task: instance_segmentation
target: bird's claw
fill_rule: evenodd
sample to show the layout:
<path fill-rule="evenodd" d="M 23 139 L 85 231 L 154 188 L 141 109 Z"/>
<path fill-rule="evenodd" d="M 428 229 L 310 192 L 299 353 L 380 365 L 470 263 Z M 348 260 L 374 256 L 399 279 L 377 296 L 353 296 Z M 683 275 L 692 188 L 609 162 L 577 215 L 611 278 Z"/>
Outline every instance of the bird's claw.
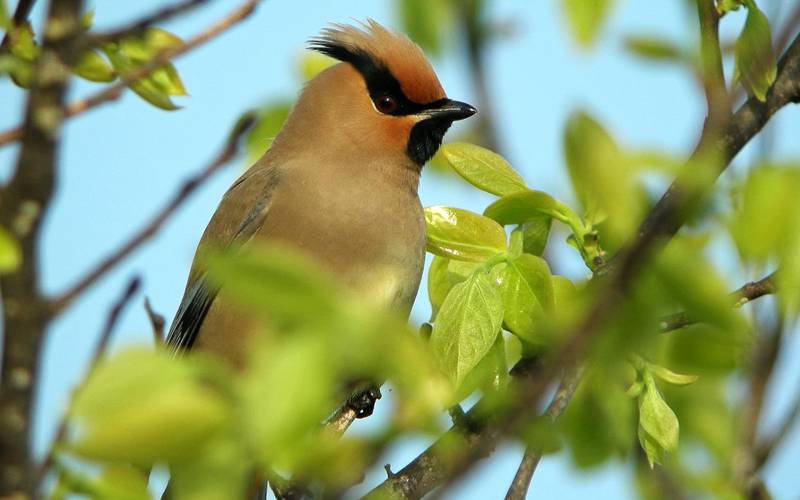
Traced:
<path fill-rule="evenodd" d="M 347 406 L 355 412 L 358 419 L 369 417 L 373 413 L 375 404 L 378 399 L 381 399 L 382 395 L 379 387 L 375 386 L 371 386 L 371 387 L 356 393 L 348 399 Z"/>

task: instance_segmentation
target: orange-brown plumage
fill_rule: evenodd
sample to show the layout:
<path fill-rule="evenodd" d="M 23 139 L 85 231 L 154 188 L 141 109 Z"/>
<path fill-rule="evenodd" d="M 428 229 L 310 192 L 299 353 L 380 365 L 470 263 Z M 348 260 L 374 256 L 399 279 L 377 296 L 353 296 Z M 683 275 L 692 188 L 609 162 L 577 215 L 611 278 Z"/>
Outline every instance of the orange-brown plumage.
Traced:
<path fill-rule="evenodd" d="M 420 47 L 404 35 L 390 30 L 370 19 L 359 28 L 354 26 L 337 24 L 323 30 L 321 36 L 316 40 L 342 46 L 369 56 L 385 65 L 397 80 L 404 94 L 412 101 L 422 104 L 430 103 L 447 97 L 432 67 Z"/>

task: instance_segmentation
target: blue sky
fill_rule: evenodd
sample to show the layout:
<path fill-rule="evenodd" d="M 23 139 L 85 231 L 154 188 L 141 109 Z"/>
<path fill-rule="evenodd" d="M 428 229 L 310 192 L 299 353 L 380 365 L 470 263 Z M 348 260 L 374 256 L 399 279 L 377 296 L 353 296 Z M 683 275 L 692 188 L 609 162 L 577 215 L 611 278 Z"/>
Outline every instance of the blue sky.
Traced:
<path fill-rule="evenodd" d="M 162 206 L 188 176 L 198 171 L 217 150 L 235 118 L 244 110 L 271 99 L 294 96 L 298 86 L 296 62 L 305 41 L 327 23 L 369 18 L 397 26 L 392 0 L 354 0 L 306 3 L 284 0 L 265 0 L 254 16 L 218 40 L 178 60 L 177 66 L 191 97 L 181 100 L 182 110 L 165 114 L 131 95 L 70 121 L 65 131 L 58 191 L 44 229 L 43 286 L 54 293 L 74 282 Z M 619 2 L 594 52 L 580 53 L 566 34 L 557 1 L 531 2 L 500 0 L 492 2 L 492 17 L 513 22 L 515 37 L 493 45 L 487 57 L 494 111 L 499 126 L 503 151 L 532 187 L 549 192 L 566 201 L 572 200 L 561 151 L 562 128 L 571 111 L 584 108 L 600 120 L 624 145 L 655 148 L 679 154 L 690 152 L 702 124 L 703 99 L 689 76 L 671 67 L 646 65 L 624 54 L 620 38 L 627 33 L 661 34 L 685 44 L 693 43 L 694 23 L 683 2 Z M 223 192 L 244 166 L 236 165 L 215 176 L 171 219 L 154 239 L 96 286 L 53 325 L 43 362 L 43 381 L 36 421 L 36 451 L 43 452 L 74 384 L 80 381 L 110 303 L 119 295 L 128 277 L 141 273 L 144 291 L 157 309 L 170 319 L 180 299 L 196 243 Z M 633 497 L 630 464 L 617 463 L 586 473 L 575 471 L 564 453 L 543 459 L 533 483 L 530 498 L 584 498 L 590 495 L 621 499 Z M 452 492 L 452 498 L 497 498 L 503 495 L 518 465 L 520 448 L 506 445 Z M 481 211 L 490 199 L 464 184 L 425 173 L 420 193 L 424 205 L 445 204 Z M 777 382 L 769 393 L 767 421 L 776 422 L 787 406 L 800 377 L 800 366 L 786 362 L 800 355 L 798 335 L 792 335 L 777 370 Z M 795 432 L 766 470 L 766 479 L 776 498 L 789 498 L 796 494 L 793 465 L 800 462 L 800 432 Z M 152 0 L 130 2 L 95 0 L 97 28 L 120 24 L 164 3 Z M 461 57 L 433 62 L 450 97 L 469 102 L 475 95 Z M 798 158 L 800 145 L 791 138 L 800 135 L 800 112 L 787 108 L 775 120 L 775 152 L 780 157 Z M 123 316 L 113 348 L 150 341 L 150 330 L 139 299 Z M 165 25 L 182 37 L 190 36 L 237 5 L 235 0 L 214 1 L 211 7 Z M 5 80 L 0 82 L 0 129 L 18 123 L 23 105 L 22 94 Z M 428 443 L 422 438 L 399 445 L 384 461 L 399 469 Z M 570 250 L 558 245 L 558 270 L 575 278 L 586 272 Z M 6 178 L 16 156 L 16 148 L 0 148 L 0 175 Z M 428 316 L 427 297 L 421 292 L 411 318 L 417 323 Z M 82 97 L 97 86 L 83 82 L 72 87 L 71 98 Z M 729 276 L 732 289 L 746 279 L 732 267 Z M 734 36 L 738 29 L 737 20 L 726 21 L 722 33 Z M 752 146 L 737 161 L 734 170 L 742 171 Z M 373 482 L 383 473 L 382 468 L 366 479 Z"/>

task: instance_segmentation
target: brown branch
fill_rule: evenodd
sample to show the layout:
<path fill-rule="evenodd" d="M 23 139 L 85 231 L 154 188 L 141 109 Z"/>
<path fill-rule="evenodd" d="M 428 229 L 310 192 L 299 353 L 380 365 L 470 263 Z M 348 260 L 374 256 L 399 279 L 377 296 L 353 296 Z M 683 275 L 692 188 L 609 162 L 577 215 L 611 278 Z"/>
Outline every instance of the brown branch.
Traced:
<path fill-rule="evenodd" d="M 732 465 L 734 480 L 739 486 L 743 493 L 747 494 L 754 485 L 758 484 L 757 478 L 756 455 L 756 436 L 768 386 L 772 376 L 779 352 L 784 330 L 782 322 L 779 322 L 767 332 L 762 333 L 759 337 L 751 360 L 748 392 L 741 411 L 739 432 L 733 458 Z"/>
<path fill-rule="evenodd" d="M 117 41 L 124 38 L 138 35 L 146 29 L 156 24 L 161 23 L 188 12 L 208 2 L 210 0 L 184 0 L 175 4 L 166 6 L 126 25 L 106 32 L 91 34 L 88 36 L 89 44 L 96 45 L 102 45 L 109 42 Z"/>
<path fill-rule="evenodd" d="M 772 294 L 776 292 L 775 272 L 758 281 L 747 283 L 730 295 L 732 302 L 735 307 L 739 307 L 753 300 L 755 300 L 763 296 Z M 661 319 L 660 324 L 660 332 L 666 333 L 693 325 L 697 321 L 685 312 L 682 312 L 667 316 Z"/>
<path fill-rule="evenodd" d="M 53 299 L 50 304 L 50 311 L 52 315 L 57 315 L 72 304 L 74 300 L 133 252 L 156 234 L 161 227 L 201 185 L 222 167 L 237 156 L 239 140 L 255 121 L 253 114 L 246 114 L 236 125 L 221 150 L 204 169 L 186 181 L 173 198 L 143 227 L 127 241 L 104 259 L 93 269 L 59 296 Z"/>
<path fill-rule="evenodd" d="M 369 496 L 377 498 L 392 496 L 403 498 L 419 498 L 448 479 L 465 473 L 480 459 L 488 455 L 499 438 L 513 433 L 528 417 L 531 408 L 536 406 L 556 373 L 577 363 L 584 355 L 588 346 L 626 296 L 631 282 L 649 255 L 673 235 L 686 221 L 709 187 L 703 190 L 691 189 L 692 183 L 682 178 L 675 182 L 644 222 L 637 235 L 604 270 L 597 284 L 596 298 L 581 322 L 564 336 L 567 340 L 541 367 L 530 370 L 526 376 L 512 378 L 513 393 L 520 395 L 502 414 L 497 416 L 479 432 L 464 434 L 452 428 L 447 433 L 400 471 L 370 492 Z M 764 103 L 753 98 L 744 103 L 725 126 L 721 135 L 713 144 L 721 159 L 714 164 L 713 178 L 721 174 L 733 158 L 758 132 L 777 111 L 788 103 L 800 101 L 800 37 L 796 37 L 779 64 L 778 76 Z M 483 409 L 479 402 L 469 413 L 478 416 Z M 692 157 L 696 161 L 700 153 L 707 154 L 699 146 Z M 461 453 L 452 454 L 453 447 L 460 447 Z"/>
<path fill-rule="evenodd" d="M 22 250 L 22 261 L 16 270 L 0 277 L 0 288 L 3 294 L 4 332 L 0 381 L 0 498 L 33 498 L 35 494 L 34 476 L 30 453 L 32 402 L 38 380 L 38 359 L 41 343 L 49 318 L 47 304 L 39 290 L 38 250 L 42 217 L 48 210 L 56 182 L 59 140 L 63 119 L 63 104 L 69 82 L 68 65 L 75 61 L 78 53 L 75 49 L 80 37 L 81 0 L 51 1 L 47 16 L 41 54 L 34 65 L 31 88 L 27 100 L 24 123 L 21 129 L 21 148 L 11 180 L 4 188 L 0 200 L 0 225 L 10 231 L 18 241 Z"/>
<path fill-rule="evenodd" d="M 506 500 L 525 500 L 532 479 L 542 455 L 541 451 L 529 445 L 525 451 L 523 458 L 505 497 Z M 556 422 L 564 412 L 574 394 L 583 375 L 583 367 L 568 374 L 563 378 L 544 415 L 552 422 Z"/>
<path fill-rule="evenodd" d="M 122 313 L 138 291 L 141 284 L 141 278 L 137 276 L 129 281 L 123 293 L 110 309 L 103 328 L 101 332 L 86 374 L 91 374 L 107 351 L 113 333 Z M 52 467 L 56 448 L 64 439 L 66 435 L 68 423 L 65 415 L 60 422 L 50 447 L 37 471 L 36 483 L 38 484 Z"/>
<path fill-rule="evenodd" d="M 231 28 L 252 14 L 259 0 L 248 0 L 224 18 L 214 23 L 205 30 L 186 41 L 183 45 L 160 52 L 152 59 L 126 75 L 122 76 L 119 81 L 94 94 L 70 103 L 66 110 L 66 117 L 70 118 L 83 113 L 98 106 L 119 98 L 127 87 L 145 77 L 150 73 L 176 58 L 210 41 Z M 18 140 L 21 136 L 22 129 L 18 127 L 0 132 L 0 147 Z"/>
<path fill-rule="evenodd" d="M 755 470 L 758 471 L 767 463 L 777 448 L 790 433 L 800 420 L 800 392 L 795 397 L 795 399 L 790 410 L 777 430 L 757 446 L 754 454 L 755 458 Z"/>

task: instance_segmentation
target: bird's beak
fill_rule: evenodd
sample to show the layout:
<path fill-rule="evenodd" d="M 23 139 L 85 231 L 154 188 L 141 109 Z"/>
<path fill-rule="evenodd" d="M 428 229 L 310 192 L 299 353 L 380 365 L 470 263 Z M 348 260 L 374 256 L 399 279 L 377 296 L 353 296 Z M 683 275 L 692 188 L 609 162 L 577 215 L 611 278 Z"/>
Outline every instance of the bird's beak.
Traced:
<path fill-rule="evenodd" d="M 444 99 L 439 106 L 425 110 L 418 114 L 421 120 L 434 119 L 453 121 L 465 119 L 475 114 L 478 110 L 473 106 L 466 103 L 448 99 Z"/>

